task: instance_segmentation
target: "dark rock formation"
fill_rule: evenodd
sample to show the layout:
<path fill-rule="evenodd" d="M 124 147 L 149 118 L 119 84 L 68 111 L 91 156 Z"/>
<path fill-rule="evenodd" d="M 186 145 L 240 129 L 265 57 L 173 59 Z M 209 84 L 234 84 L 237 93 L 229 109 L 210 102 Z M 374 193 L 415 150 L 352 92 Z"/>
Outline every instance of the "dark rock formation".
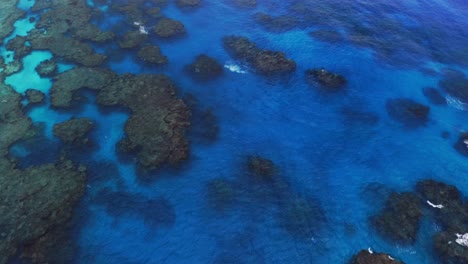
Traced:
<path fill-rule="evenodd" d="M 54 135 L 59 138 L 63 141 L 67 143 L 78 143 L 87 144 L 89 140 L 87 137 L 88 132 L 92 129 L 94 125 L 92 121 L 86 118 L 73 118 L 69 120 L 55 125 L 54 124 L 53 131 Z"/>
<path fill-rule="evenodd" d="M 97 99 L 100 104 L 109 106 L 116 105 L 120 105 L 129 108 L 132 114 L 125 126 L 126 137 L 119 142 L 119 150 L 128 153 L 134 153 L 138 156 L 139 164 L 145 168 L 151 169 L 157 167 L 163 163 L 167 162 L 173 165 L 187 158 L 188 154 L 188 144 L 185 138 L 185 131 L 189 124 L 190 111 L 183 101 L 179 99 L 175 96 L 175 86 L 165 75 L 136 75 L 138 76 L 125 75 L 115 82 L 105 87 L 100 92 Z"/>
<path fill-rule="evenodd" d="M 398 98 L 394 99 L 388 99 L 386 103 L 386 109 L 390 117 L 408 127 L 413 127 L 422 126 L 427 123 L 430 109 L 428 106 L 419 103 L 411 99 L 407 98 Z"/>
<path fill-rule="evenodd" d="M 177 98 L 175 85 L 164 75 L 128 75 L 119 76 L 110 71 L 100 69 L 82 68 L 75 68 L 58 76 L 51 90 L 52 105 L 56 107 L 69 107 L 73 98 L 73 93 L 83 88 L 93 89 L 98 91 L 97 99 L 98 103 L 104 106 L 122 106 L 131 110 L 131 115 L 125 126 L 126 137 L 121 140 L 118 145 L 118 150 L 127 153 L 137 155 L 140 166 L 146 169 L 153 169 L 166 162 L 173 165 L 188 157 L 188 144 L 185 137 L 185 130 L 189 125 L 190 111 L 183 101 Z"/>
<path fill-rule="evenodd" d="M 99 90 L 114 81 L 117 76 L 113 72 L 106 70 L 94 68 L 84 68 L 78 67 L 60 74 L 56 77 L 52 87 L 49 92 L 52 106 L 58 108 L 63 108 L 70 107 L 72 103 L 74 93 L 81 88 L 86 88 L 95 90 Z"/>
<path fill-rule="evenodd" d="M 443 208 L 433 208 L 428 205 L 437 221 L 442 227 L 448 230 L 457 230 L 460 232 L 464 230 L 468 230 L 468 204 L 463 201 L 462 193 L 454 186 L 432 180 L 427 180 L 419 181 L 416 186 L 418 192 L 422 197 L 425 202 L 429 201 L 433 204 L 443 206 Z"/>
<path fill-rule="evenodd" d="M 257 47 L 257 45 L 245 37 L 235 36 L 228 36 L 223 38 L 224 46 L 225 50 L 233 56 L 234 58 L 243 60 L 255 67 L 258 72 L 264 75 L 271 75 L 291 73 L 296 69 L 296 63 L 292 60 L 287 58 L 283 52 L 275 51 L 263 50 Z"/>
<path fill-rule="evenodd" d="M 468 233 L 468 229 L 463 229 L 459 233 L 455 232 L 441 232 L 435 235 L 433 239 L 433 244 L 435 250 L 439 256 L 439 260 L 443 263 L 456 264 L 461 264 L 468 263 L 468 247 L 460 244 L 456 242 L 457 234 L 462 235 Z"/>
<path fill-rule="evenodd" d="M 330 72 L 322 68 L 318 69 L 310 69 L 305 71 L 306 80 L 309 84 L 313 85 L 317 83 L 328 90 L 333 91 L 339 90 L 341 88 L 346 85 L 347 81 L 344 77 L 338 74 Z"/>
<path fill-rule="evenodd" d="M 44 60 L 46 61 L 42 61 L 35 69 L 38 74 L 42 77 L 51 77 L 57 74 L 58 67 L 54 60 Z"/>
<path fill-rule="evenodd" d="M 238 7 L 245 8 L 253 8 L 257 6 L 257 1 L 255 0 L 228 0 L 229 3 L 234 5 Z"/>
<path fill-rule="evenodd" d="M 216 61 L 215 59 L 203 54 L 200 54 L 193 63 L 186 66 L 186 70 L 190 76 L 196 80 L 202 81 L 206 81 L 214 79 L 222 75 L 223 71 L 223 66 Z"/>
<path fill-rule="evenodd" d="M 403 262 L 394 259 L 394 258 L 387 254 L 383 253 L 371 253 L 367 250 L 361 250 L 357 255 L 353 256 L 349 264 L 403 264 Z"/>
<path fill-rule="evenodd" d="M 416 240 L 422 215 L 422 211 L 421 202 L 418 197 L 411 193 L 392 193 L 388 199 L 383 210 L 375 216 L 370 219 L 373 225 L 381 235 L 388 239 L 401 243 L 412 243 Z"/>
<path fill-rule="evenodd" d="M 164 18 L 160 20 L 159 20 L 155 27 L 154 28 L 154 33 L 158 36 L 162 38 L 171 38 L 183 35 L 186 33 L 184 25 L 179 21 L 172 19 L 168 18 Z"/>
<path fill-rule="evenodd" d="M 38 90 L 33 89 L 30 89 L 26 90 L 26 96 L 29 102 L 29 104 L 38 104 L 43 103 L 45 98 L 45 94 L 42 92 Z"/>
<path fill-rule="evenodd" d="M 27 45 L 27 41 L 26 37 L 22 36 L 16 36 L 16 37 L 10 40 L 6 45 L 6 49 L 12 51 L 14 51 L 14 59 L 19 60 L 20 60 L 31 52 L 32 49 L 31 49 L 30 45 Z"/>
<path fill-rule="evenodd" d="M 148 36 L 145 34 L 140 33 L 139 31 L 128 31 L 130 32 L 126 32 L 122 39 L 119 42 L 119 46 L 124 49 L 131 49 L 139 46 L 147 40 Z"/>
<path fill-rule="evenodd" d="M 436 105 L 445 105 L 446 103 L 446 99 L 442 96 L 438 90 L 432 87 L 427 87 L 423 88 L 423 92 L 424 96 L 433 104 Z"/>
<path fill-rule="evenodd" d="M 137 54 L 138 58 L 142 60 L 151 64 L 158 65 L 164 65 L 168 63 L 168 60 L 166 56 L 162 54 L 161 49 L 157 46 L 145 46 L 139 50 Z"/>
<path fill-rule="evenodd" d="M 109 31 L 105 32 L 104 32 L 96 26 L 92 24 L 87 24 L 82 28 L 80 28 L 75 31 L 74 34 L 75 37 L 82 40 L 87 40 L 99 43 L 104 43 L 112 40 L 116 37 L 114 33 Z"/>

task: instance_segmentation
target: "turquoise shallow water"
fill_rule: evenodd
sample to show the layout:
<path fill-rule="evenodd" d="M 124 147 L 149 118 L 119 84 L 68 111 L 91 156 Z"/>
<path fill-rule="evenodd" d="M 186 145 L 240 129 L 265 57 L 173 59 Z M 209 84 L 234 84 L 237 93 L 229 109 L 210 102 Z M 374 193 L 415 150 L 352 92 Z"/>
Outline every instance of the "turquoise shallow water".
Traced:
<path fill-rule="evenodd" d="M 468 112 L 446 105 L 433 105 L 423 93 L 423 87 L 438 87 L 443 68 L 453 68 L 466 73 L 466 64 L 453 60 L 448 50 L 468 46 L 468 8 L 463 1 L 416 1 L 412 4 L 399 1 L 390 4 L 383 1 L 343 1 L 341 9 L 336 9 L 336 17 L 348 17 L 321 24 L 314 20 L 326 19 L 339 1 L 321 2 L 312 21 L 303 20 L 288 31 L 269 31 L 253 19 L 255 12 L 262 11 L 274 15 L 289 14 L 292 3 L 281 1 L 259 1 L 255 9 L 241 9 L 225 1 L 204 1 L 196 10 L 182 11 L 172 2 L 163 9 L 164 15 L 182 21 L 188 33 L 185 37 L 173 40 L 160 40 L 150 35 L 151 42 L 157 44 L 170 61 L 165 68 L 151 68 L 137 61 L 134 51 L 117 51 L 122 58 L 110 57 L 105 66 L 118 73 L 165 73 L 178 84 L 180 95 L 193 94 L 198 100 L 197 109 L 212 108 L 218 120 L 219 132 L 215 141 L 207 142 L 192 131 L 188 136 L 192 142 L 190 159 L 177 168 L 165 168 L 154 172 L 147 181 L 136 175 L 134 164 L 121 161 L 115 153 L 115 144 L 123 135 L 123 128 L 129 113 L 118 109 L 103 109 L 96 106 L 94 93 L 85 91 L 82 108 L 61 112 L 49 107 L 49 103 L 27 110 L 34 122 L 45 122 L 46 143 L 33 146 L 15 145 L 11 150 L 26 166 L 44 158 L 40 153 L 46 149 L 54 159 L 54 146 L 61 144 L 52 136 L 52 126 L 73 116 L 91 118 L 97 125 L 91 136 L 98 146 L 91 154 L 76 154 L 76 159 L 91 167 L 87 191 L 76 211 L 73 221 L 73 237 L 78 249 L 75 263 L 344 263 L 360 250 L 369 248 L 392 255 L 408 263 L 440 263 L 437 254 L 433 252 L 432 235 L 441 229 L 427 213 L 423 218 L 416 242 L 410 246 L 384 239 L 369 223 L 369 217 L 380 211 L 390 191 L 413 191 L 418 180 L 431 178 L 456 186 L 464 195 L 468 195 L 467 159 L 453 148 L 460 131 L 468 130 Z M 290 187 L 286 198 L 310 197 L 323 209 L 325 221 L 313 222 L 317 227 L 311 237 L 297 240 L 282 228 L 278 215 L 282 209 L 272 197 L 258 198 L 250 193 L 249 182 L 244 178 L 246 155 L 259 154 L 275 162 Z M 269 78 L 254 73 L 254 69 L 246 66 L 244 74 L 226 70 L 222 78 L 206 83 L 194 82 L 182 69 L 201 53 L 206 53 L 223 64 L 232 63 L 242 65 L 223 50 L 222 37 L 231 34 L 247 36 L 263 48 L 282 51 L 298 63 L 296 71 L 286 78 Z M 382 46 L 363 47 L 346 41 L 337 43 L 321 42 L 307 34 L 315 29 L 330 28 L 346 31 L 354 23 L 375 25 L 382 22 L 384 16 L 402 22 L 395 28 L 389 26 L 376 33 L 377 45 L 392 44 L 393 51 L 382 55 Z M 53 55 L 47 51 L 34 51 L 23 59 L 24 70 L 7 78 L 5 82 L 21 93 L 32 87 L 47 93 L 54 80 L 39 77 L 33 68 Z M 414 128 L 407 128 L 389 115 L 385 106 L 388 99 L 403 97 L 431 106 L 427 125 Z M 210 208 L 207 197 L 207 182 L 220 177 L 237 182 L 238 194 L 242 202 L 222 214 Z M 344 90 L 334 93 L 327 93 L 306 83 L 304 77 L 305 69 L 323 67 L 346 77 L 348 83 Z M 107 11 L 104 18 L 94 20 L 101 29 L 119 29 L 124 16 Z M 413 48 L 418 52 L 409 52 L 411 38 L 403 28 L 419 27 L 415 39 L 426 30 L 427 23 L 427 45 Z M 168 206 L 152 215 L 147 211 L 148 199 L 164 199 Z M 95 194 L 107 187 L 119 191 L 108 200 L 95 199 Z M 15 24 L 17 28 L 13 34 L 24 35 L 29 28 L 22 23 L 26 18 Z M 116 45 L 94 45 L 96 50 L 112 53 Z M 98 9 L 107 10 L 105 5 L 87 1 Z M 423 67 L 440 73 L 432 75 L 424 74 Z M 440 47 L 439 43 L 452 41 L 446 37 L 453 37 L 453 44 Z M 436 24 L 440 37 L 428 30 Z M 28 9 L 31 3 L 21 1 L 20 8 Z M 148 217 L 162 218 L 161 223 L 148 221 Z M 74 66 L 62 64 L 61 72 Z M 395 40 L 401 40 L 401 48 L 395 48 Z M 441 136 L 443 131 L 450 132 L 448 139 Z M 204 125 L 196 122 L 194 128 Z"/>

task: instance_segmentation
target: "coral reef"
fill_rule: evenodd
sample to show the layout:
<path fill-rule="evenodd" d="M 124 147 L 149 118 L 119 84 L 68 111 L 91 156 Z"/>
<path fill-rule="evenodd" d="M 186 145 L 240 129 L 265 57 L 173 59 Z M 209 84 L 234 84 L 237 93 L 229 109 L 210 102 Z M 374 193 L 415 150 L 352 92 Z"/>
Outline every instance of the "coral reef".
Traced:
<path fill-rule="evenodd" d="M 407 127 L 412 127 L 423 126 L 427 123 L 430 110 L 431 109 L 427 106 L 419 103 L 411 99 L 407 98 L 398 98 L 394 99 L 388 99 L 385 106 L 388 113 L 391 118 Z"/>
<path fill-rule="evenodd" d="M 67 143 L 75 143 L 86 144 L 90 141 L 88 140 L 87 135 L 94 126 L 93 122 L 87 118 L 73 118 L 64 122 L 53 125 L 53 134 L 59 138 L 63 141 Z"/>
<path fill-rule="evenodd" d="M 7 50 L 14 51 L 14 59 L 16 60 L 20 60 L 31 52 L 31 48 L 28 44 L 27 46 L 27 41 L 26 37 L 20 36 L 16 36 L 16 37 L 10 40 L 5 46 Z"/>
<path fill-rule="evenodd" d="M 456 242 L 458 238 L 457 233 L 453 232 L 440 232 L 434 236 L 433 241 L 434 248 L 439 255 L 441 263 L 459 264 L 468 263 L 468 247 L 467 247 Z M 467 229 L 460 231 L 468 231 Z"/>
<path fill-rule="evenodd" d="M 373 225 L 382 236 L 391 240 L 402 243 L 412 243 L 416 240 L 422 215 L 422 208 L 421 203 L 417 196 L 412 193 L 392 193 L 389 197 L 382 211 L 370 219 Z"/>
<path fill-rule="evenodd" d="M 42 61 L 35 69 L 38 74 L 42 77 L 51 77 L 57 74 L 58 68 L 58 67 L 55 61 L 53 60 L 44 60 L 46 61 Z"/>
<path fill-rule="evenodd" d="M 278 172 L 278 170 L 274 164 L 270 159 L 268 159 L 258 156 L 249 156 L 247 162 L 247 167 L 249 171 L 250 172 L 257 177 L 263 180 L 269 180 L 271 181 L 273 176 Z"/>
<path fill-rule="evenodd" d="M 27 98 L 29 102 L 29 104 L 38 104 L 43 103 L 45 98 L 45 94 L 43 92 L 33 89 L 27 89 L 25 93 Z"/>
<path fill-rule="evenodd" d="M 317 83 L 328 90 L 333 91 L 339 90 L 341 88 L 346 85 L 347 81 L 344 77 L 338 74 L 334 73 L 328 71 L 323 68 L 319 68 L 321 69 L 310 69 L 305 71 L 306 80 L 309 84 L 313 85 Z"/>
<path fill-rule="evenodd" d="M 129 31 L 124 34 L 123 38 L 119 42 L 119 46 L 124 49 L 130 49 L 135 48 L 139 46 L 145 42 L 148 38 L 147 34 L 142 34 L 138 31 Z"/>
<path fill-rule="evenodd" d="M 138 58 L 148 63 L 156 65 L 164 65 L 168 63 L 168 58 L 164 55 L 163 54 L 158 46 L 145 46 L 140 49 L 137 54 Z"/>
<path fill-rule="evenodd" d="M 394 259 L 394 258 L 387 254 L 383 253 L 377 253 L 373 252 L 373 253 L 369 252 L 369 250 L 361 250 L 359 253 L 352 257 L 352 258 L 349 263 L 350 264 L 405 264 L 402 262 Z"/>
<path fill-rule="evenodd" d="M 462 132 L 461 134 L 460 132 L 458 139 L 454 145 L 453 147 L 454 147 L 457 152 L 463 155 L 468 157 L 468 132 Z"/>
<path fill-rule="evenodd" d="M 228 36 L 223 38 L 224 47 L 227 52 L 231 54 L 234 58 L 243 60 L 249 63 L 260 73 L 266 75 L 284 74 L 293 72 L 296 68 L 296 63 L 292 60 L 287 58 L 284 53 L 277 51 L 261 50 L 255 43 L 251 42 L 248 38 L 239 36 Z"/>
<path fill-rule="evenodd" d="M 462 74 L 447 74 L 446 77 L 439 82 L 439 86 L 443 89 L 450 95 L 463 102 L 468 103 L 468 78 L 467 78 Z"/>
<path fill-rule="evenodd" d="M 193 79 L 201 81 L 206 81 L 211 80 L 217 78 L 222 75 L 223 71 L 223 66 L 214 59 L 204 54 L 200 54 L 202 55 L 197 56 L 194 62 L 186 66 L 185 68 L 188 73 Z"/>
<path fill-rule="evenodd" d="M 131 115 L 125 125 L 126 136 L 118 144 L 119 151 L 136 154 L 140 165 L 147 169 L 154 169 L 166 161 L 173 165 L 188 157 L 188 144 L 185 138 L 185 130 L 189 125 L 190 111 L 183 101 L 175 96 L 176 87 L 165 75 L 125 75 L 119 76 L 108 70 L 85 68 L 75 68 L 57 76 L 50 93 L 53 107 L 69 107 L 73 98 L 73 92 L 83 88 L 98 90 L 97 100 L 99 104 L 106 106 L 122 106 L 131 110 Z"/>
<path fill-rule="evenodd" d="M 164 19 L 159 20 L 155 27 L 154 28 L 154 33 L 161 38 L 171 38 L 183 35 L 186 33 L 184 25 L 179 21 L 173 19 L 167 18 L 162 18 Z"/>

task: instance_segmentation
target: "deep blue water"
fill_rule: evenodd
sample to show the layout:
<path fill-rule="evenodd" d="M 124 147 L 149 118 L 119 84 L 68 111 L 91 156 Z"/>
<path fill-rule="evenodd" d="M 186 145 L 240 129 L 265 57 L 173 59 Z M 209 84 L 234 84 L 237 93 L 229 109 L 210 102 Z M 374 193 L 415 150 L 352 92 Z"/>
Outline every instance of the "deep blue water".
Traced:
<path fill-rule="evenodd" d="M 198 135 L 189 133 L 191 144 L 191 158 L 179 167 L 159 169 L 146 181 L 136 174 L 134 164 L 122 162 L 115 154 L 115 144 L 123 135 L 123 128 L 129 113 L 119 110 L 105 111 L 94 104 L 94 94 L 85 92 L 83 105 L 79 110 L 56 112 L 48 104 L 30 109 L 27 114 L 36 122 L 44 122 L 47 145 L 33 147 L 15 146 L 10 151 L 32 165 L 41 154 L 31 152 L 54 148 L 53 144 L 59 144 L 52 134 L 52 125 L 75 116 L 92 118 L 97 125 L 91 136 L 99 145 L 91 154 L 77 157 L 91 168 L 87 191 L 74 215 L 74 238 L 78 246 L 77 263 L 215 263 L 223 257 L 223 263 L 343 263 L 360 250 L 369 248 L 390 254 L 408 263 L 439 263 L 432 249 L 432 235 L 441 228 L 429 217 L 424 217 L 417 241 L 412 245 L 401 245 L 382 238 L 369 223 L 368 217 L 380 211 L 389 191 L 412 191 L 418 180 L 432 178 L 455 186 L 468 196 L 467 159 L 452 148 L 459 132 L 468 129 L 468 113 L 449 105 L 433 105 L 423 94 L 423 87 L 437 87 L 445 67 L 468 73 L 468 9 L 466 2 L 436 0 L 414 1 L 344 1 L 310 1 L 319 11 L 313 20 L 329 19 L 330 9 L 335 9 L 337 17 L 346 17 L 324 24 L 302 21 L 288 31 L 271 31 L 255 22 L 254 15 L 259 10 L 273 15 L 288 14 L 293 1 L 259 1 L 255 9 L 241 9 L 226 1 L 205 1 L 193 11 L 182 11 L 171 2 L 162 12 L 167 16 L 179 20 L 186 26 L 187 36 L 173 40 L 161 40 L 150 36 L 170 60 L 165 68 L 151 68 L 138 62 L 134 52 L 125 53 L 120 61 L 111 59 L 105 66 L 119 73 L 163 72 L 176 82 L 181 96 L 189 93 L 197 97 L 199 110 L 212 108 L 218 121 L 219 133 L 215 141 L 207 142 Z M 320 205 L 325 213 L 325 223 L 318 223 L 313 236 L 307 239 L 296 239 L 282 228 L 278 218 L 278 208 L 273 201 L 252 198 L 246 187 L 250 184 L 242 178 L 246 155 L 257 154 L 273 160 L 291 187 L 287 194 L 292 197 L 310 197 Z M 292 75 L 281 79 L 273 79 L 256 74 L 248 66 L 245 73 L 232 72 L 226 69 L 222 78 L 206 83 L 194 82 L 182 69 L 201 53 L 206 53 L 222 63 L 238 63 L 223 48 L 221 38 L 229 34 L 242 35 L 250 38 L 263 48 L 282 51 L 297 62 L 297 69 Z M 318 29 L 336 29 L 346 31 L 350 23 L 377 25 L 385 17 L 398 21 L 395 28 L 383 29 L 378 33 L 379 45 L 402 45 L 386 56 L 375 48 L 356 45 L 347 41 L 336 43 L 323 42 L 309 36 L 309 32 Z M 405 97 L 430 106 L 429 120 L 425 126 L 409 128 L 391 118 L 385 108 L 387 99 Z M 239 194 L 247 200 L 223 213 L 218 213 L 208 205 L 206 183 L 220 177 L 239 182 Z M 29 86 L 47 92 L 53 81 L 39 77 L 34 69 L 40 62 L 53 56 L 48 51 L 35 51 L 23 59 L 25 70 L 5 80 L 22 94 Z M 304 70 L 321 66 L 346 77 L 348 83 L 344 90 L 336 93 L 326 93 L 304 82 Z M 407 45 L 411 38 L 406 31 L 412 28 L 427 32 L 426 37 L 414 34 L 414 38 L 427 37 L 427 45 L 417 47 L 420 51 L 412 53 Z M 112 29 L 122 21 L 122 15 L 109 13 L 94 22 L 102 29 Z M 92 198 L 107 187 L 118 192 L 110 200 L 122 199 L 124 207 Z M 442 54 L 439 61 L 433 54 L 435 49 L 461 49 L 460 56 Z M 147 207 L 151 199 L 162 199 L 166 207 L 149 213 Z M 16 35 L 27 34 L 18 21 Z M 430 75 L 424 72 L 423 67 L 439 73 Z M 451 133 L 448 139 L 441 137 L 443 130 Z M 98 51 L 110 48 L 104 45 L 95 47 Z M 62 72 L 74 65 L 61 65 Z M 429 32 L 436 27 L 441 36 Z M 28 5 L 22 1 L 22 7 L 27 9 Z M 162 221 L 150 221 L 154 217 Z"/>

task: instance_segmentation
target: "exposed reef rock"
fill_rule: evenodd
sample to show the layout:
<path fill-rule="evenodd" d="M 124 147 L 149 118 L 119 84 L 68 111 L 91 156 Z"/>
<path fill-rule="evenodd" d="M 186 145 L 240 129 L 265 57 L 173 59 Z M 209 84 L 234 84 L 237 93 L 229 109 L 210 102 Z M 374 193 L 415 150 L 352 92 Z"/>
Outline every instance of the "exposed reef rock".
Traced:
<path fill-rule="evenodd" d="M 146 34 L 142 34 L 138 31 L 130 31 L 125 33 L 122 40 L 119 41 L 119 46 L 124 49 L 131 49 L 139 46 L 143 43 L 149 38 Z"/>
<path fill-rule="evenodd" d="M 412 127 L 423 126 L 427 123 L 429 115 L 430 109 L 428 106 L 419 103 L 411 99 L 407 98 L 398 98 L 394 99 L 388 99 L 386 103 L 386 109 L 391 118 L 399 122 L 408 127 Z"/>
<path fill-rule="evenodd" d="M 86 88 L 94 90 L 99 90 L 113 82 L 117 75 L 110 71 L 96 68 L 84 68 L 78 67 L 60 74 L 54 80 L 53 86 L 50 90 L 51 103 L 53 107 L 62 108 L 70 107 L 72 105 L 73 95 L 76 91 L 82 88 Z"/>
<path fill-rule="evenodd" d="M 441 232 L 435 235 L 433 239 L 433 244 L 436 251 L 439 255 L 439 260 L 440 258 L 441 263 L 460 264 L 468 263 L 468 247 L 457 242 L 457 239 L 464 234 L 468 233 L 468 229 L 460 230 L 460 233 L 454 232 Z"/>
<path fill-rule="evenodd" d="M 328 71 L 323 68 L 319 68 L 321 69 L 312 69 L 306 70 L 305 74 L 306 76 L 306 81 L 310 84 L 314 85 L 313 84 L 317 83 L 328 90 L 338 90 L 344 86 L 345 86 L 347 82 L 345 78 L 342 76 L 338 74 L 334 73 Z"/>
<path fill-rule="evenodd" d="M 26 37 L 20 36 L 16 36 L 16 37 L 10 40 L 6 45 L 6 49 L 12 51 L 14 51 L 14 59 L 19 60 L 20 60 L 31 52 L 31 48 L 28 44 L 27 46 L 27 41 Z"/>
<path fill-rule="evenodd" d="M 429 206 L 429 202 L 437 207 L 431 208 L 431 210 L 438 223 L 444 228 L 448 230 L 456 230 L 460 232 L 464 230 L 468 230 L 468 204 L 463 201 L 462 193 L 454 186 L 428 179 L 428 180 L 419 181 L 416 186 L 418 192 Z"/>
<path fill-rule="evenodd" d="M 0 183 L 3 189 L 0 195 L 0 225 L 2 228 L 2 238 L 0 241 L 0 263 L 5 263 L 8 257 L 14 255 L 21 245 L 30 244 L 46 235 L 58 226 L 63 225 L 70 219 L 73 207 L 84 192 L 85 182 L 85 168 L 76 169 L 69 160 L 57 165 L 48 164 L 29 168 L 23 171 L 18 170 L 13 168 L 11 164 L 0 161 L 0 169 L 3 173 L 0 177 Z M 44 263 L 38 260 L 33 263 Z"/>
<path fill-rule="evenodd" d="M 116 35 L 112 32 L 104 32 L 96 26 L 92 24 L 88 24 L 81 28 L 77 29 L 74 33 L 74 36 L 79 39 L 83 40 L 87 40 L 99 43 L 102 43 L 110 41 L 114 39 Z"/>
<path fill-rule="evenodd" d="M 156 65 L 164 65 L 168 63 L 168 58 L 164 55 L 163 54 L 158 46 L 145 46 L 139 50 L 137 54 L 138 58 L 148 63 Z"/>
<path fill-rule="evenodd" d="M 371 253 L 367 250 L 361 250 L 357 255 L 353 256 L 349 264 L 404 264 L 403 262 L 396 260 L 392 257 L 390 255 L 383 253 Z"/>
<path fill-rule="evenodd" d="M 68 222 L 75 204 L 84 192 L 86 171 L 85 167 L 77 167 L 70 161 L 62 160 L 55 164 L 47 164 L 30 167 L 24 170 L 19 170 L 7 159 L 8 149 L 14 143 L 25 138 L 32 132 L 31 120 L 23 114 L 20 101 L 22 97 L 10 87 L 0 83 L 0 91 L 2 91 L 2 100 L 0 104 L 0 159 L 0 184 L 2 188 L 0 195 L 0 227 L 1 231 L 0 248 L 0 263 L 3 264 L 20 249 L 37 243 Z M 31 258 L 32 263 L 45 263 L 42 257 L 43 253 L 36 251 L 35 258 Z M 32 257 L 25 253 L 23 257 Z"/>
<path fill-rule="evenodd" d="M 57 64 L 52 60 L 44 60 L 46 61 L 42 61 L 35 69 L 38 74 L 42 77 L 51 77 L 57 74 L 58 68 Z"/>
<path fill-rule="evenodd" d="M 202 81 L 206 81 L 211 80 L 217 78 L 222 75 L 223 71 L 223 66 L 215 60 L 215 59 L 203 54 L 200 54 L 193 63 L 186 66 L 186 70 L 191 77 L 196 80 Z"/>
<path fill-rule="evenodd" d="M 185 138 L 185 130 L 189 125 L 190 111 L 183 101 L 179 99 L 175 96 L 176 89 L 173 83 L 164 75 L 124 75 L 117 81 L 103 88 L 98 95 L 97 99 L 100 104 L 109 106 L 116 105 L 120 105 L 128 108 L 133 112 L 125 126 L 126 137 L 119 142 L 118 149 L 126 153 L 136 153 L 140 165 L 148 169 L 156 168 L 165 162 L 173 165 L 188 157 L 188 143 Z"/>
<path fill-rule="evenodd" d="M 43 103 L 45 98 L 45 94 L 42 92 L 38 90 L 32 89 L 28 89 L 25 94 L 29 102 L 29 104 L 38 104 Z"/>
<path fill-rule="evenodd" d="M 284 53 L 277 51 L 261 50 L 255 43 L 251 42 L 248 38 L 239 36 L 228 36 L 223 38 L 224 47 L 234 58 L 246 61 L 252 65 L 260 73 L 265 75 L 284 74 L 293 72 L 296 68 L 296 63 L 292 60 L 287 58 Z"/>
<path fill-rule="evenodd" d="M 167 162 L 173 165 L 188 157 L 188 143 L 185 137 L 185 131 L 190 124 L 190 110 L 182 100 L 176 97 L 176 88 L 169 78 L 163 75 L 125 75 L 119 76 L 108 70 L 85 68 L 75 68 L 57 76 L 50 92 L 53 107 L 70 107 L 73 97 L 73 93 L 83 88 L 98 90 L 97 100 L 99 104 L 106 106 L 122 106 L 131 110 L 131 115 L 125 126 L 126 137 L 118 143 L 118 150 L 125 153 L 134 154 L 138 157 L 139 165 L 146 169 L 154 169 Z"/>
<path fill-rule="evenodd" d="M 183 35 L 186 33 L 184 25 L 180 22 L 176 20 L 168 18 L 164 18 L 160 20 L 159 20 L 155 27 L 154 28 L 154 33 L 158 36 L 162 38 L 171 38 Z"/>
<path fill-rule="evenodd" d="M 414 242 L 416 240 L 422 216 L 422 208 L 421 203 L 417 196 L 411 193 L 392 193 L 388 199 L 383 210 L 375 216 L 370 219 L 372 223 L 380 234 L 386 238 L 401 243 L 405 243 L 409 244 Z"/>
<path fill-rule="evenodd" d="M 88 132 L 92 129 L 94 125 L 92 121 L 86 118 L 74 118 L 54 125 L 53 130 L 54 135 L 59 138 L 63 141 L 67 143 L 78 143 L 87 144 L 88 140 L 87 136 Z"/>
<path fill-rule="evenodd" d="M 106 56 L 101 54 L 95 53 L 92 47 L 84 43 L 72 38 L 66 37 L 60 34 L 55 35 L 45 34 L 41 31 L 37 30 L 33 30 L 28 36 L 28 40 L 29 40 L 33 49 L 38 50 L 49 50 L 56 56 L 77 64 L 90 67 L 102 64 L 105 60 Z"/>

